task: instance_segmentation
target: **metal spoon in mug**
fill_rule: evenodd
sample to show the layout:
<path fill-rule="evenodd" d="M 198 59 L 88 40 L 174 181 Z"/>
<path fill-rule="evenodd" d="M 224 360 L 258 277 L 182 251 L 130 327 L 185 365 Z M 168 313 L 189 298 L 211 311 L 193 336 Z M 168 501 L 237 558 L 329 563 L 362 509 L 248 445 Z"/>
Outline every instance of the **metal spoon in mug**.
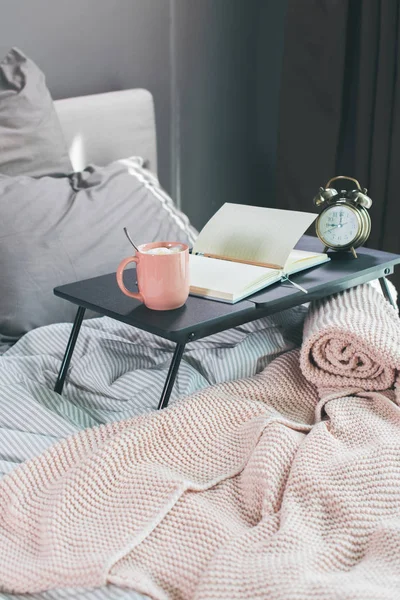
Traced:
<path fill-rule="evenodd" d="M 138 253 L 138 248 L 136 246 L 133 242 L 130 236 L 126 227 L 123 228 L 126 236 L 131 244 L 135 249 Z"/>

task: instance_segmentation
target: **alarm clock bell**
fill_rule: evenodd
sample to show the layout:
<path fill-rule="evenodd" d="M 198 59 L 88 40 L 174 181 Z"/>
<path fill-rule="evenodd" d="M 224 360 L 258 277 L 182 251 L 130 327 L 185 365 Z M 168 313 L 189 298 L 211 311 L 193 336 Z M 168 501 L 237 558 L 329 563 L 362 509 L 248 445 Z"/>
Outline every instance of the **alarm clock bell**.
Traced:
<path fill-rule="evenodd" d="M 345 176 L 338 176 L 329 180 L 325 187 L 320 187 L 318 192 L 313 201 L 315 206 L 324 207 L 316 220 L 316 233 L 324 245 L 324 252 L 330 249 L 337 251 L 351 251 L 354 257 L 357 258 L 355 248 L 359 247 L 368 239 L 371 229 L 371 222 L 368 210 L 372 204 L 371 198 L 367 196 L 367 189 L 361 187 L 356 179 Z M 330 186 L 336 180 L 344 180 L 354 182 L 357 188 L 349 190 L 340 190 Z"/>

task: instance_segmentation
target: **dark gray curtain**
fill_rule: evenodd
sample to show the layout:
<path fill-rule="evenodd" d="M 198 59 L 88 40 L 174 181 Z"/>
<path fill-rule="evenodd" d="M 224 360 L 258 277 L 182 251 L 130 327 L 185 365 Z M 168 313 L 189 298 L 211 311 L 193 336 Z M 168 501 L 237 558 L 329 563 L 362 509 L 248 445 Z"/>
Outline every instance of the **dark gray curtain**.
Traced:
<path fill-rule="evenodd" d="M 399 0 L 289 0 L 285 28 L 285 45 L 281 88 L 277 166 L 277 195 L 280 206 L 293 209 L 312 210 L 312 199 L 319 186 L 335 175 L 355 176 L 368 190 L 373 202 L 371 210 L 372 230 L 368 246 L 400 254 L 400 203 L 397 196 L 400 185 L 400 80 L 399 72 L 400 34 Z M 400 286 L 400 272 L 393 280 Z"/>

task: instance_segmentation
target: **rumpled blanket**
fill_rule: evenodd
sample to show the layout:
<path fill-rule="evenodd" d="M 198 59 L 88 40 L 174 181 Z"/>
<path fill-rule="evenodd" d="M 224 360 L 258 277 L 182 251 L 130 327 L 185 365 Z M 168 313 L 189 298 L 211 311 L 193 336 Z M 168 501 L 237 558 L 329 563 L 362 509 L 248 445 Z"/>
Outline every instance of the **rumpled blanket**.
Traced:
<path fill-rule="evenodd" d="M 31 592 L 69 585 L 98 586 L 108 582 L 133 588 L 157 600 L 278 599 L 398 599 L 400 586 L 400 410 L 395 389 L 363 390 L 357 380 L 359 361 L 352 361 L 348 376 L 338 367 L 342 385 L 335 389 L 323 379 L 321 389 L 309 380 L 310 345 L 305 346 L 277 358 L 260 374 L 249 379 L 219 384 L 178 402 L 166 410 L 88 430 L 65 440 L 13 471 L 0 482 L 0 586 L 4 591 Z M 400 340 L 400 321 L 387 302 L 374 290 L 373 303 L 380 310 L 362 321 L 357 332 L 351 330 L 352 353 L 385 368 L 387 358 L 396 376 L 399 366 L 396 353 Z M 371 295 L 369 286 L 325 300 L 324 315 L 333 314 L 318 329 L 321 340 L 328 329 L 332 345 L 336 334 L 335 304 L 342 311 L 356 302 L 354 294 Z M 313 312 L 319 318 L 314 304 L 307 327 L 312 331 Z M 365 346 L 364 339 L 375 340 L 376 345 Z M 388 336 L 398 344 L 387 345 Z"/>

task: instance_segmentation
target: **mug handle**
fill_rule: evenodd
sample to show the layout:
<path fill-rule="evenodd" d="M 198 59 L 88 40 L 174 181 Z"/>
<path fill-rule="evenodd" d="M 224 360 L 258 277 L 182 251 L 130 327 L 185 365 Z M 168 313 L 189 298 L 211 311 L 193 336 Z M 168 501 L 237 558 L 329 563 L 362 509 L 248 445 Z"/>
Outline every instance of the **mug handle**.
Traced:
<path fill-rule="evenodd" d="M 129 257 L 122 260 L 117 269 L 116 274 L 117 283 L 122 292 L 129 297 L 136 299 L 143 303 L 144 303 L 144 299 L 142 293 L 135 293 L 130 291 L 125 287 L 123 279 L 123 272 L 127 265 L 133 262 L 138 263 L 139 258 L 135 256 Z"/>

